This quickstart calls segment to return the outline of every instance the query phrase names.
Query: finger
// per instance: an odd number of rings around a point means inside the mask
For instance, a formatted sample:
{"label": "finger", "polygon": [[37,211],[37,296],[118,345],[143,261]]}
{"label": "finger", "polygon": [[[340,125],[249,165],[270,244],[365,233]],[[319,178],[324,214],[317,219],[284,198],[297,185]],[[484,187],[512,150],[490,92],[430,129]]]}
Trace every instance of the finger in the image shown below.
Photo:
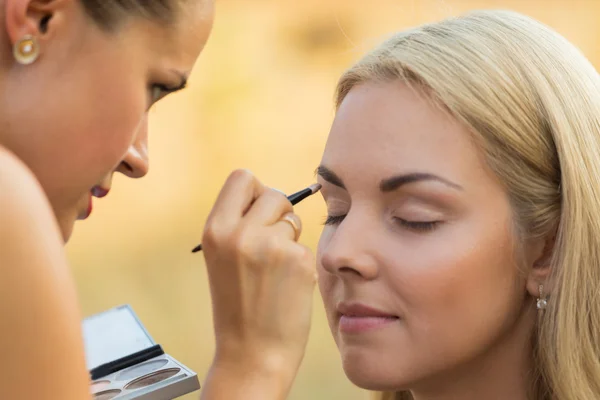
{"label": "finger", "polygon": [[275,231],[279,234],[288,238],[291,240],[296,241],[298,240],[302,232],[302,223],[300,219],[297,215],[292,212],[287,212],[289,213],[284,214],[281,219],[271,226],[271,229]]}
{"label": "finger", "polygon": [[227,180],[222,188],[212,209],[209,219],[214,220],[218,220],[219,224],[226,225],[237,224],[247,211],[252,204],[267,188],[250,172],[246,170],[236,170],[230,174]]}
{"label": "finger", "polygon": [[281,193],[273,189],[266,189],[251,206],[244,218],[244,222],[248,224],[259,224],[262,226],[268,226],[273,224],[280,220],[284,214],[292,211],[293,207],[289,200]]}

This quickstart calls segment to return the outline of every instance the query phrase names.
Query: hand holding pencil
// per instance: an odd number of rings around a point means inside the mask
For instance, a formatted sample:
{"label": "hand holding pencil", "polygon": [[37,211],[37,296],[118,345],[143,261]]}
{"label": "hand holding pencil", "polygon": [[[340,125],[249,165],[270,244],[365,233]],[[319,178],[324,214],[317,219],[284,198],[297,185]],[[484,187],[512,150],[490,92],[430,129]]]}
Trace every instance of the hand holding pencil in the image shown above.
{"label": "hand holding pencil", "polygon": [[[313,185],[290,200],[278,191],[266,187],[247,171],[239,170],[232,173],[224,185],[208,218],[203,235],[202,248],[207,266],[213,306],[213,315],[216,343],[216,353],[209,377],[204,388],[206,398],[210,398],[211,391],[219,391],[222,398],[228,398],[223,391],[236,389],[218,381],[232,380],[239,389],[241,382],[247,381],[246,389],[251,391],[253,387],[268,398],[283,398],[290,388],[304,354],[310,328],[313,293],[316,281],[315,260],[311,251],[297,242],[301,232],[301,220],[293,213],[292,202],[317,192],[320,185]],[[264,391],[272,393],[282,397],[269,397]]]}

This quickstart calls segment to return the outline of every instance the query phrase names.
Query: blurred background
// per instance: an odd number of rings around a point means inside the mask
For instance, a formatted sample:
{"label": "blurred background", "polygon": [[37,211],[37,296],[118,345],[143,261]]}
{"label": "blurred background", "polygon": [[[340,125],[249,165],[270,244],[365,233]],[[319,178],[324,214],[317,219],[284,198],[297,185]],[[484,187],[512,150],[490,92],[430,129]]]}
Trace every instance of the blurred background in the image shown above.
{"label": "blurred background", "polygon": [[[578,46],[597,66],[600,61],[600,1],[594,0],[359,0],[217,0],[217,16],[212,36],[191,77],[189,89],[165,99],[151,112],[150,173],[145,179],[135,181],[116,176],[110,196],[95,203],[93,218],[79,225],[67,249],[76,279],[85,316],[125,303],[131,305],[156,341],[170,354],[196,371],[203,381],[214,350],[210,298],[202,254],[191,255],[190,251],[200,240],[203,224],[220,187],[231,170],[242,167],[252,170],[265,183],[289,194],[314,182],[314,176],[334,113],[333,94],[338,76],[365,51],[396,31],[479,8],[503,8],[523,12],[553,27]],[[366,399],[368,394],[350,384],[344,375],[335,345],[331,337],[317,290],[312,332],[305,359],[289,399]],[[315,249],[326,210],[318,194],[295,207],[306,227],[301,241]],[[199,398],[196,392],[181,399],[190,400]]]}

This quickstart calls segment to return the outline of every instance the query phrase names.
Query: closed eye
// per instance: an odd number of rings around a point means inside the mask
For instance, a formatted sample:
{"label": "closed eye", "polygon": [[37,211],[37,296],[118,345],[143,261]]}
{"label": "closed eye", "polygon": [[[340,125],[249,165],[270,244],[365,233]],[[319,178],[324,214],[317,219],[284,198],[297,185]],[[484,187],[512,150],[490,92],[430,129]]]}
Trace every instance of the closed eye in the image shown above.
{"label": "closed eye", "polygon": [[411,221],[400,218],[394,217],[395,221],[402,227],[416,232],[422,232],[420,233],[431,231],[437,228],[442,221]]}
{"label": "closed eye", "polygon": [[[443,221],[411,221],[396,217],[394,220],[403,228],[413,231],[421,233],[428,232],[433,230],[437,228]],[[342,215],[328,215],[325,220],[323,224],[326,225],[339,225],[343,221],[347,214]]]}

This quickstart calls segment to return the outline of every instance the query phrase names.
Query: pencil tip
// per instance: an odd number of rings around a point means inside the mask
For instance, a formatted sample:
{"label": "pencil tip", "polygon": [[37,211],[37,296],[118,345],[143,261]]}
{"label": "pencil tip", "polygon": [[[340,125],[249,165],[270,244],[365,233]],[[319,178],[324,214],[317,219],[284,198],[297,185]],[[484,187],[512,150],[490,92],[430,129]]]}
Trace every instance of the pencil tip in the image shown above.
{"label": "pencil tip", "polygon": [[320,190],[322,186],[322,185],[317,183],[310,186],[309,187],[311,190],[312,194],[314,194]]}

